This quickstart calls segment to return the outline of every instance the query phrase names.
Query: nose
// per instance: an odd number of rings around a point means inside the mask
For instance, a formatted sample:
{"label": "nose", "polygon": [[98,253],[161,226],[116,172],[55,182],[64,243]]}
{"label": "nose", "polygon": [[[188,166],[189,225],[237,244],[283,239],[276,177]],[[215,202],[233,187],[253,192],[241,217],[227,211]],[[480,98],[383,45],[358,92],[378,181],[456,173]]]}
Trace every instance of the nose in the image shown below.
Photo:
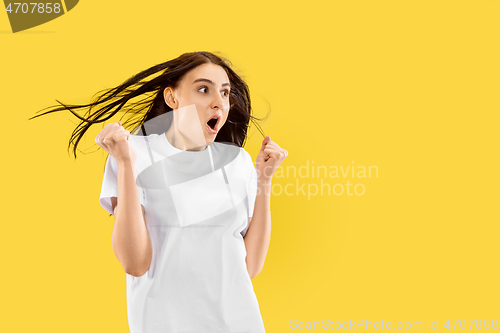
{"label": "nose", "polygon": [[219,94],[214,94],[216,95],[213,100],[212,103],[211,107],[215,109],[218,109],[222,111],[226,106],[227,105],[224,105],[229,103],[229,101],[224,100],[222,96]]}

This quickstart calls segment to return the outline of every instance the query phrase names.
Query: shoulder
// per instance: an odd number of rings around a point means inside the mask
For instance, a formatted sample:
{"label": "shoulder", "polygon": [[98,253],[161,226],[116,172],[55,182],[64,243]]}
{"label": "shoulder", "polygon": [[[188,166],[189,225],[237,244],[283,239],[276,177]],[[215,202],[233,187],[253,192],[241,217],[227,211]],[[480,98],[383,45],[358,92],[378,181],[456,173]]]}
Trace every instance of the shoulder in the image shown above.
{"label": "shoulder", "polygon": [[137,135],[132,135],[132,133],[129,137],[129,141],[136,149],[141,150],[146,149],[148,144],[149,145],[156,143],[159,138],[159,134],[151,134],[147,136]]}
{"label": "shoulder", "polygon": [[244,161],[245,166],[251,171],[253,171],[256,169],[253,160],[252,156],[250,154],[245,148],[241,147],[240,154],[242,157]]}
{"label": "shoulder", "polygon": [[245,148],[241,147],[240,148],[240,152],[245,159],[252,161],[252,156],[250,154]]}
{"label": "shoulder", "polygon": [[151,134],[146,136],[140,135],[136,135],[130,134],[129,140],[130,139],[131,139],[135,141],[142,141],[151,140],[155,140],[160,137],[159,136],[158,134]]}
{"label": "shoulder", "polygon": [[216,142],[212,142],[213,147],[217,150],[228,153],[231,152],[231,155],[237,155],[247,160],[252,160],[252,158],[248,151],[243,147],[237,146],[238,145],[232,143],[218,142],[214,141]]}
{"label": "shoulder", "polygon": [[219,142],[213,142],[209,145],[212,147],[212,152],[217,165],[226,165],[231,164],[248,170],[255,169],[252,157],[246,149],[237,145],[233,143]]}
{"label": "shoulder", "polygon": [[159,134],[152,134],[147,136],[137,135],[132,135],[132,133],[129,137],[129,142],[135,151],[137,158],[137,168],[140,172],[150,166],[153,162],[153,160],[159,160],[158,153],[159,148],[158,145]]}

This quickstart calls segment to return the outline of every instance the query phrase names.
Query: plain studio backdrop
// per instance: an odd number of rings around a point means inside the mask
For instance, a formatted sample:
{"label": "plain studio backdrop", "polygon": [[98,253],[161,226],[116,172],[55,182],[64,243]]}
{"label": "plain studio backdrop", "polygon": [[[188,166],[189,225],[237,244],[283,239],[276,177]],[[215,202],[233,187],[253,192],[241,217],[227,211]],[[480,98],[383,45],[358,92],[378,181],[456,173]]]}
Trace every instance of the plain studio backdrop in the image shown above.
{"label": "plain studio backdrop", "polygon": [[[93,126],[81,143],[77,161],[67,153],[68,140],[78,121],[68,110],[27,121],[36,111],[57,103],[84,104],[98,91],[116,86],[139,71],[191,51],[221,52],[249,84],[255,116],[271,115],[261,125],[266,135],[290,153],[273,179],[271,242],[263,272],[252,280],[268,333],[280,333],[307,326],[308,322],[348,323],[360,319],[374,323],[422,323],[423,330],[438,319],[440,330],[448,319],[462,319],[475,330],[479,321],[499,319],[499,160],[498,156],[500,95],[499,1],[364,1],[253,2],[160,1],[134,2],[89,0],[79,2],[71,11],[47,23],[22,32],[12,33],[7,14],[0,15],[2,146],[3,156],[2,227],[0,239],[2,258],[1,332],[127,332],[125,274],[110,245],[113,219],[98,203],[106,153],[93,142],[102,125]],[[246,149],[255,160],[264,137],[251,125]]]}

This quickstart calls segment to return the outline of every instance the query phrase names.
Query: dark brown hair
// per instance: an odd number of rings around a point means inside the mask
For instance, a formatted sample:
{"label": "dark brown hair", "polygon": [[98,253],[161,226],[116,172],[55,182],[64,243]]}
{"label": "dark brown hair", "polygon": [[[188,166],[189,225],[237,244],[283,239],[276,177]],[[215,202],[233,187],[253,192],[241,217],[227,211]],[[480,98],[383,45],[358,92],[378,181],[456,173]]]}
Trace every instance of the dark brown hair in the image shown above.
{"label": "dark brown hair", "polygon": [[[131,111],[134,115],[141,115],[136,119],[130,118],[122,123],[125,129],[128,123],[135,130],[147,121],[172,110],[164,101],[163,91],[167,87],[176,88],[185,74],[200,65],[210,63],[221,66],[227,73],[231,87],[229,99],[231,107],[226,122],[217,135],[214,141],[234,143],[242,148],[245,143],[250,119],[252,120],[261,134],[265,136],[262,130],[255,120],[263,120],[252,115],[249,88],[242,78],[233,71],[230,61],[211,52],[200,51],[196,52],[185,53],[176,58],[149,68],[133,76],[115,88],[104,90],[93,103],[81,105],[67,105],[55,100],[63,106],[51,106],[48,111],[30,118],[31,119],[50,113],[65,110],[72,112],[81,122],[73,132],[69,141],[68,150],[74,145],[73,152],[75,159],[78,144],[87,130],[93,124],[106,122],[122,109],[127,113]],[[73,110],[89,108],[84,118],[79,115]],[[147,96],[136,102],[128,102],[132,99],[143,95]],[[151,78],[154,74],[160,74]]]}

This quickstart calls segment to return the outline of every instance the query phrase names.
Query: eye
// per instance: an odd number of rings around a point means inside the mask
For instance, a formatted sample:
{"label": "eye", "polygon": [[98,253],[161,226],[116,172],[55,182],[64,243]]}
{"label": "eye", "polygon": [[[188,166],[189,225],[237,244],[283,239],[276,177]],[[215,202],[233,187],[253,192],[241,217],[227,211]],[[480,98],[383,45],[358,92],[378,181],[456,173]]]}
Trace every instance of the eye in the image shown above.
{"label": "eye", "polygon": [[[223,96],[228,97],[230,95],[230,91],[227,89],[226,88],[223,92],[226,94]],[[201,91],[203,89],[208,89],[208,87],[206,86],[201,86],[198,91]]]}

